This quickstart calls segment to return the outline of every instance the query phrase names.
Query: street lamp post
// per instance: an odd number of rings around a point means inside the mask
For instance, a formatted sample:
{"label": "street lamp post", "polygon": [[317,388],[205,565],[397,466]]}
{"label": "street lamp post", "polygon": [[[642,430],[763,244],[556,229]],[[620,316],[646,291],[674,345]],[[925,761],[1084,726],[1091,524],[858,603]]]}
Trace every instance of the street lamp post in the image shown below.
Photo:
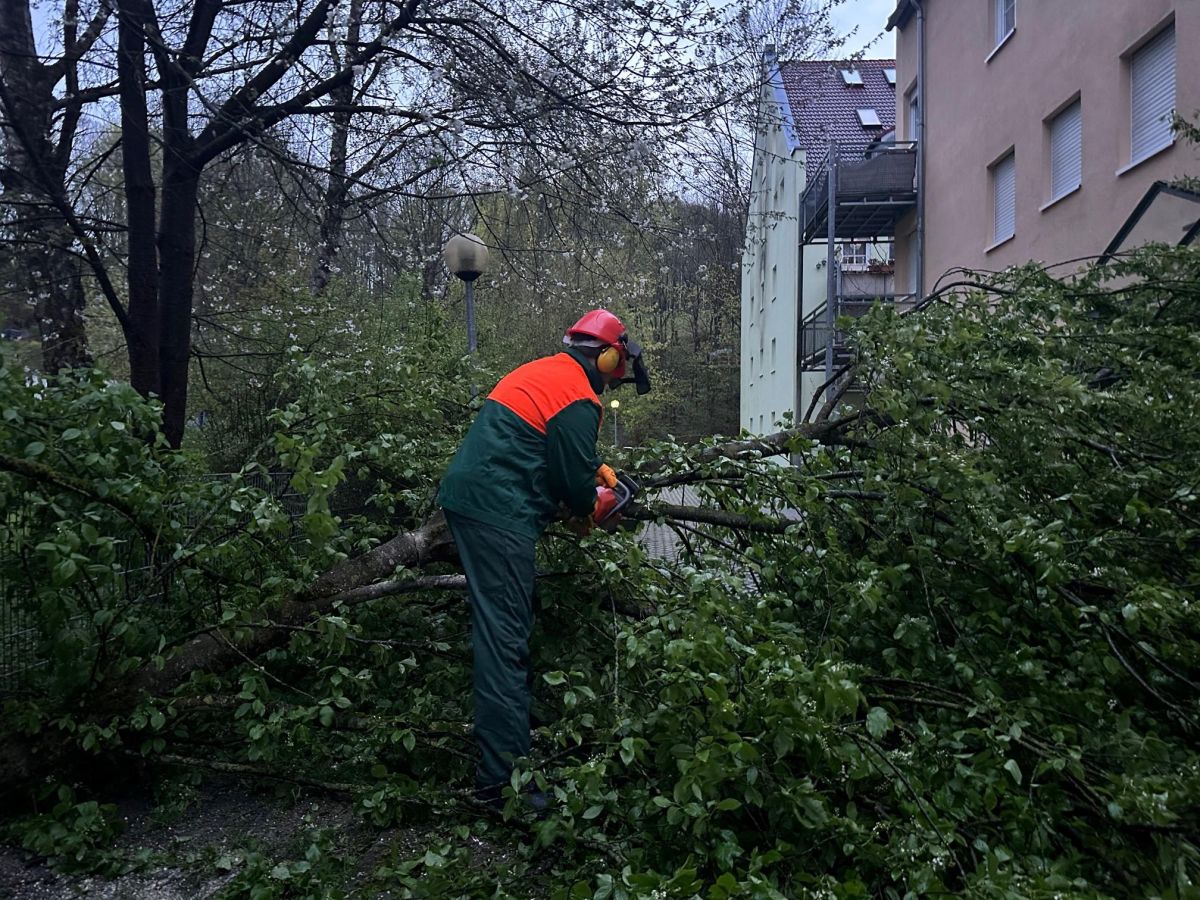
{"label": "street lamp post", "polygon": [[443,249],[443,257],[449,271],[465,283],[466,318],[468,350],[470,354],[476,353],[476,336],[474,316],[474,302],[473,283],[486,269],[488,257],[488,249],[483,240],[474,235],[455,234],[446,243]]}
{"label": "street lamp post", "polygon": [[613,425],[613,443],[615,449],[617,447],[618,439],[617,412],[620,405],[620,401],[616,399],[610,400],[610,407],[612,411]]}

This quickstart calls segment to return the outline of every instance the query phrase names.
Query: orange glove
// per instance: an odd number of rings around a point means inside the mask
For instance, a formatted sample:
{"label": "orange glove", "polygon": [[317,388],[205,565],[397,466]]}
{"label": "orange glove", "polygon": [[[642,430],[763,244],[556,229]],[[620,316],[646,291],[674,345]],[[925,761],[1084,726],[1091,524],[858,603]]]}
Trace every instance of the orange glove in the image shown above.
{"label": "orange glove", "polygon": [[595,480],[596,485],[606,487],[611,489],[616,487],[618,482],[617,476],[614,470],[609,466],[602,463],[596,471]]}
{"label": "orange glove", "polygon": [[609,528],[615,526],[618,516],[607,522],[604,522],[605,518],[614,510],[619,501],[616,493],[610,488],[606,486],[598,486],[596,490],[596,501],[591,517],[592,522],[603,527]]}

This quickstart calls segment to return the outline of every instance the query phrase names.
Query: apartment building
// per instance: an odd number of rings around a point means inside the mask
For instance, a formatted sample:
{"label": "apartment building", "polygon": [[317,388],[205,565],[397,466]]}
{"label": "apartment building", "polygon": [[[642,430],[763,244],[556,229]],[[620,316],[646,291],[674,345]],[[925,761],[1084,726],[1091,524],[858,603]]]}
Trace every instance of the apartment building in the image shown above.
{"label": "apartment building", "polygon": [[[772,432],[786,412],[802,417],[824,376],[829,331],[827,303],[831,271],[839,274],[836,283],[859,298],[859,306],[892,293],[891,224],[840,233],[832,245],[803,239],[818,227],[804,216],[802,196],[812,192],[813,180],[827,171],[831,147],[837,147],[834,157],[853,167],[890,149],[894,128],[896,70],[894,60],[780,62],[769,49],[764,58],[764,84],[758,106],[759,121],[751,177],[752,195],[742,267],[740,425],[752,433]],[[906,187],[911,191],[915,162],[910,161]]]}
{"label": "apartment building", "polygon": [[[994,270],[1034,259],[1053,264],[1099,255],[1116,242],[1128,242],[1139,220],[1141,238],[1179,242],[1196,236],[1200,205],[1166,185],[1182,176],[1200,174],[1200,149],[1174,137],[1170,114],[1200,115],[1200,0],[900,0],[887,25],[897,29],[897,120],[900,140],[918,142],[918,204],[898,221],[896,243],[897,279],[925,293],[952,267]],[[1158,214],[1145,215],[1156,198]]]}

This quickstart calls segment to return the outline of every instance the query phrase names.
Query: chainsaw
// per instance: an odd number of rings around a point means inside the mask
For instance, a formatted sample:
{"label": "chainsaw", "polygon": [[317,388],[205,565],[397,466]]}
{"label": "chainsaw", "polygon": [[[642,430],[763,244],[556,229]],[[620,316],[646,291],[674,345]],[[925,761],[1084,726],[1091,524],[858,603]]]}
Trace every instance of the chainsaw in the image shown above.
{"label": "chainsaw", "polygon": [[617,498],[617,503],[604,517],[596,522],[597,527],[607,530],[613,530],[616,526],[621,514],[632,505],[641,489],[640,484],[630,476],[624,473],[617,473],[617,483],[612,489]]}

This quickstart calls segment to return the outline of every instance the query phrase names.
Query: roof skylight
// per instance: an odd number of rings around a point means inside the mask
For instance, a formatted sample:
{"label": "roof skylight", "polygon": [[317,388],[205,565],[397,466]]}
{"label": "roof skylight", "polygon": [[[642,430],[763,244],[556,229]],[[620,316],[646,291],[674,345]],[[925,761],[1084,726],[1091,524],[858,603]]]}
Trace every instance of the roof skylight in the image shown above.
{"label": "roof skylight", "polygon": [[859,108],[857,113],[860,123],[863,127],[881,127],[882,123],[875,109],[871,108]]}
{"label": "roof skylight", "polygon": [[885,68],[883,71],[888,83],[894,86],[896,83],[896,68]]}
{"label": "roof skylight", "polygon": [[863,81],[861,73],[855,69],[841,69],[841,75],[844,81],[848,85],[855,85],[859,86],[863,85]]}

